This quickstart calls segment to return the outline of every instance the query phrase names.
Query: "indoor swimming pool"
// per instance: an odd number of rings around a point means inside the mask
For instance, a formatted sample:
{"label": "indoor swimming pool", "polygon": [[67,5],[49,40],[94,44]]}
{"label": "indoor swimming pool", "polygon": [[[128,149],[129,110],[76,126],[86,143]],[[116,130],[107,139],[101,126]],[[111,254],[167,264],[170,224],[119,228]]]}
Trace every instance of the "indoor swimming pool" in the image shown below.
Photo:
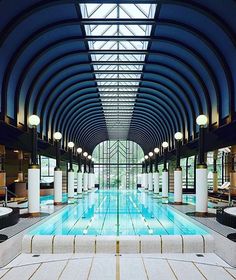
{"label": "indoor swimming pool", "polygon": [[[193,194],[183,194],[183,202],[188,204],[195,205],[196,203],[196,196]],[[40,201],[41,205],[46,205],[53,204],[54,200],[53,202],[54,196],[52,195],[48,195],[46,196],[42,196],[40,197]],[[208,201],[208,208],[215,208],[217,207],[217,203],[215,203]],[[62,200],[63,203],[66,203],[68,199],[67,193],[63,193]],[[174,195],[173,193],[169,193],[168,201],[173,202],[174,202]],[[161,193],[158,195],[161,196]]]}
{"label": "indoor swimming pool", "polygon": [[147,192],[133,191],[129,191],[102,190],[95,192],[91,192],[85,195],[74,204],[70,204],[52,216],[48,218],[39,225],[34,227],[29,233],[31,235],[118,235],[201,235],[208,234],[207,231],[193,223],[190,219],[181,214],[168,205],[160,203],[160,200],[152,198],[154,197]]}

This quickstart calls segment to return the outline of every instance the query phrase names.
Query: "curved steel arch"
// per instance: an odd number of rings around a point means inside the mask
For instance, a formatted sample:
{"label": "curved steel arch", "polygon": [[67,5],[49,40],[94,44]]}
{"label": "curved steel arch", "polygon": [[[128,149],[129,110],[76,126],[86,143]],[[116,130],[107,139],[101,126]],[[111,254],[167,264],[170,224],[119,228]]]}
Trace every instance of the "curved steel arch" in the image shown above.
{"label": "curved steel arch", "polygon": [[212,53],[216,58],[216,59],[220,65],[226,81],[228,89],[228,91],[227,89],[229,101],[230,97],[233,86],[233,80],[229,66],[224,56],[215,43],[211,41],[210,40],[207,36],[195,28],[189,25],[187,25],[181,22],[179,22],[172,20],[159,20],[159,25],[174,27],[178,29],[184,30],[184,31],[189,33],[202,42]]}
{"label": "curved steel arch", "polygon": [[[49,52],[61,45],[65,45],[67,42],[76,41],[77,38],[72,39],[70,36],[69,38],[65,38],[57,41],[44,48],[37,53],[24,68],[18,82],[16,87],[17,91],[16,97],[15,100],[15,104],[16,108],[15,111],[18,112],[19,108],[19,102],[21,89],[28,72],[30,72],[30,70],[39,60],[40,59]],[[28,92],[32,92],[35,86],[41,77],[48,69],[50,67],[57,64],[58,62],[64,60],[68,56],[64,53],[63,53],[50,61],[43,66],[40,71],[36,74],[29,87],[29,88]],[[80,53],[78,49],[78,51],[69,52],[70,57],[71,56],[75,55],[79,56]],[[88,65],[89,64],[84,62],[82,63],[77,63],[82,66]]]}
{"label": "curved steel arch", "polygon": [[[69,113],[68,115],[69,111],[72,115],[70,117],[73,121],[77,120],[80,116],[82,114],[78,113],[83,110],[83,108],[79,109],[77,109],[77,106],[73,106],[73,105],[72,103],[73,110],[70,109],[72,108],[67,108],[67,111],[64,111],[65,116],[66,115],[65,119],[61,114],[60,118],[63,119],[63,123],[71,123],[70,119],[69,118]],[[163,107],[159,107],[160,111],[161,109],[162,111],[162,114],[166,115],[166,118],[170,118],[170,116],[163,111],[162,108]],[[156,114],[159,115],[158,113],[160,112],[156,111]],[[172,122],[174,122],[174,119],[171,119]],[[77,114],[77,117],[75,117],[75,114]],[[135,116],[135,115],[136,114],[132,115]],[[172,130],[171,127],[170,130]],[[152,109],[154,110],[153,107]],[[78,106],[79,108],[79,105]],[[88,109],[89,111],[89,108]],[[66,128],[65,129],[66,131]]]}
{"label": "curved steel arch", "polygon": [[[84,132],[89,129],[87,127],[87,126],[90,121],[91,120],[86,119],[82,121],[81,122],[81,127],[78,128],[84,131],[83,132]],[[148,126],[150,132],[151,131],[152,131],[155,126],[155,119],[154,121],[152,116],[151,118],[151,122],[150,119],[148,123],[146,123],[146,126]],[[75,134],[75,138],[78,138],[79,141],[81,141],[80,139],[81,135],[80,137],[75,129],[74,133]],[[145,113],[145,119],[149,119],[151,117]],[[158,135],[157,136],[159,135],[159,131],[157,130],[154,132]],[[143,124],[143,115],[141,118]],[[158,121],[159,125],[160,124],[162,123]],[[85,127],[85,129],[82,128]],[[87,139],[84,140],[87,141]],[[132,121],[131,124],[132,126]]]}
{"label": "curved steel arch", "polygon": [[[18,48],[14,53],[14,54],[11,58],[8,64],[7,69],[5,72],[3,80],[3,95],[6,99],[7,90],[10,77],[12,70],[14,67],[18,59],[21,55],[31,43],[35,41],[39,38],[46,33],[50,32],[58,28],[65,27],[63,26],[77,25],[79,26],[78,20],[74,20],[68,19],[70,20],[63,20],[55,22],[43,27],[29,35],[30,37],[27,38]],[[7,104],[6,101],[5,99],[5,103]]]}
{"label": "curved steel arch", "polygon": [[[155,116],[149,115],[148,116],[146,112],[146,122],[145,122],[143,122],[143,120],[144,116],[143,114],[140,118],[139,116],[139,122],[141,122],[144,124],[146,123],[146,127],[147,126],[149,125],[148,123],[150,123],[150,124],[149,128],[150,128],[149,131],[154,129],[152,128],[156,126],[155,125],[157,121],[158,120],[153,117]],[[166,135],[171,135],[171,131],[170,129],[166,130],[165,125],[163,131],[166,131]],[[163,124],[159,118],[158,119],[159,121],[158,122],[161,127]],[[76,120],[74,117],[73,121],[76,122]],[[79,143],[80,142],[80,138],[78,138]],[[85,120],[88,122],[89,122],[89,120]],[[154,132],[157,133],[158,129],[157,131]],[[79,116],[76,117],[79,118]],[[131,123],[132,125],[132,120]],[[86,122],[85,125],[86,127]],[[82,121],[81,122],[82,124]]]}

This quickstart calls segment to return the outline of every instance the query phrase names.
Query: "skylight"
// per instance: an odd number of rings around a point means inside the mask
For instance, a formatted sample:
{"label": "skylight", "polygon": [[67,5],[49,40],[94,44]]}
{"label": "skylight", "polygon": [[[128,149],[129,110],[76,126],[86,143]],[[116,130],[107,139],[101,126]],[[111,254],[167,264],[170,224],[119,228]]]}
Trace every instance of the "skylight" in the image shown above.
{"label": "skylight", "polygon": [[85,30],[89,47],[89,51],[93,64],[94,72],[102,104],[108,132],[110,140],[120,139],[127,139],[138,88],[140,81],[151,31],[154,20],[153,20],[156,8],[156,4],[115,4],[90,3],[86,4],[80,4]]}

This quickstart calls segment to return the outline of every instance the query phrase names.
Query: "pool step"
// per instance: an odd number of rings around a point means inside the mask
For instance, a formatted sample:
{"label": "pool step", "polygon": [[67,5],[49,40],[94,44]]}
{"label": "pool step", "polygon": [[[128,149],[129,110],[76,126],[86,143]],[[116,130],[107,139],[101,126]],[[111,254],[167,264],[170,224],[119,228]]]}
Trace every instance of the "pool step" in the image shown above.
{"label": "pool step", "polygon": [[53,253],[57,254],[62,253],[108,253],[117,254],[158,253],[211,253],[214,249],[214,238],[210,235],[179,235],[145,236],[83,236],[61,235],[33,235],[35,236],[25,235],[22,241],[22,253],[45,254],[49,254]]}

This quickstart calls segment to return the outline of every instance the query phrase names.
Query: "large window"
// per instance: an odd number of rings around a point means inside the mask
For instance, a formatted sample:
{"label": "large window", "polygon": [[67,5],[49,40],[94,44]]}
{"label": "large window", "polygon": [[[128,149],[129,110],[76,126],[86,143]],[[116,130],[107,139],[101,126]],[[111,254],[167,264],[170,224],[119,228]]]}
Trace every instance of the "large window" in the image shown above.
{"label": "large window", "polygon": [[144,155],[142,148],[137,144],[131,141],[122,141],[119,140],[115,141],[106,141],[99,144],[95,149],[93,153],[93,157],[95,161],[95,172],[96,180],[101,188],[112,188],[129,189],[136,188],[138,181],[138,176],[141,172],[141,159]]}
{"label": "large window", "polygon": [[54,173],[54,169],[56,165],[56,160],[48,157],[42,156],[40,156],[41,175],[41,182],[44,183],[49,183],[53,182],[54,178],[53,180]]}

